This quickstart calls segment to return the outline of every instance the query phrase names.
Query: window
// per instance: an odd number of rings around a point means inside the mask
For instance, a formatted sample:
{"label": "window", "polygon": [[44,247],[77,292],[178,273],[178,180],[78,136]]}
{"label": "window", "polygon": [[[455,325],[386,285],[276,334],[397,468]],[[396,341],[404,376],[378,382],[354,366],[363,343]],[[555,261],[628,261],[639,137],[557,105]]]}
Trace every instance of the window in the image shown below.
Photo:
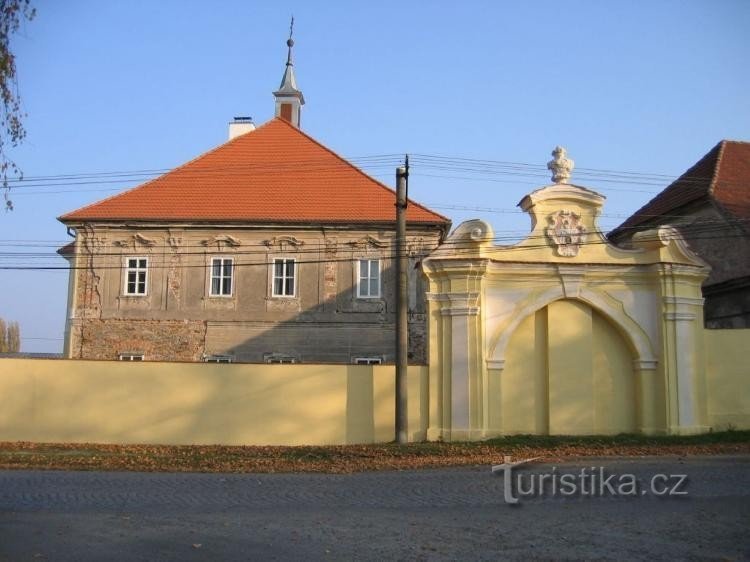
{"label": "window", "polygon": [[210,363],[232,363],[232,357],[224,355],[214,355],[210,356],[204,357],[204,361]]}
{"label": "window", "polygon": [[358,289],[357,296],[360,298],[380,298],[380,265],[379,260],[361,259],[358,266]]}
{"label": "window", "polygon": [[361,365],[371,365],[382,364],[382,357],[358,357],[353,359],[354,364]]}
{"label": "window", "polygon": [[147,266],[148,260],[144,257],[128,257],[126,261],[125,295],[146,295],[147,289]]}
{"label": "window", "polygon": [[265,363],[270,364],[295,364],[299,362],[296,356],[279,353],[269,353],[264,355],[264,359]]}
{"label": "window", "polygon": [[295,268],[296,264],[294,259],[290,258],[275,258],[273,264],[272,296],[277,297],[291,297],[295,296]]}
{"label": "window", "polygon": [[232,296],[233,271],[233,260],[230,258],[213,258],[211,264],[210,296]]}
{"label": "window", "polygon": [[119,355],[119,361],[144,361],[144,355],[140,353],[123,353]]}

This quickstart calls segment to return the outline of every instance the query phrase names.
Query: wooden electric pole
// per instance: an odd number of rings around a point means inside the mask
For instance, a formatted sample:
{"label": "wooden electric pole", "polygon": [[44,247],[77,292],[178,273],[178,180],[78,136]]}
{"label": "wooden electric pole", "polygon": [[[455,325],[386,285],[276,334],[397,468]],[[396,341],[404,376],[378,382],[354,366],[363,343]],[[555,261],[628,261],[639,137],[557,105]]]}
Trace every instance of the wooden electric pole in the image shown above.
{"label": "wooden electric pole", "polygon": [[396,172],[397,190],[396,197],[396,273],[397,285],[396,298],[396,369],[395,392],[395,425],[396,441],[401,444],[408,443],[407,384],[408,354],[408,263],[406,243],[406,220],[408,173],[408,155],[404,167],[399,167]]}

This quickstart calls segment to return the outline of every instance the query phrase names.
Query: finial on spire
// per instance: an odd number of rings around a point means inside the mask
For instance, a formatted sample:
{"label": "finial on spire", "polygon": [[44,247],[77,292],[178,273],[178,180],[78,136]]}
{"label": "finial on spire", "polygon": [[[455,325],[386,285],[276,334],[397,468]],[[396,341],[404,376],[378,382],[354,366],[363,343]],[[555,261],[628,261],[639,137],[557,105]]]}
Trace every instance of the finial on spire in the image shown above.
{"label": "finial on spire", "polygon": [[566,149],[560,146],[556,146],[552,153],[553,159],[547,165],[548,170],[552,171],[552,181],[556,183],[567,183],[571,176],[572,171],[574,167],[574,160],[567,158]]}
{"label": "finial on spire", "polygon": [[292,58],[292,47],[294,46],[293,33],[294,18],[292,14],[290,25],[290,32],[289,37],[286,43],[288,47],[288,53],[287,66],[293,65]]}

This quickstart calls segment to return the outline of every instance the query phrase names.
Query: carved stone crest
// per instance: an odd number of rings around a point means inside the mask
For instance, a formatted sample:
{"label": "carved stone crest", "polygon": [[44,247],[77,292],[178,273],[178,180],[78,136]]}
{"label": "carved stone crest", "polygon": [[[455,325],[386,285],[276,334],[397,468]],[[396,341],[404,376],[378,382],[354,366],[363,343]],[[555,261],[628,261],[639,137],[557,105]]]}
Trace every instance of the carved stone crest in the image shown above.
{"label": "carved stone crest", "polygon": [[586,240],[587,232],[585,227],[581,223],[581,216],[569,210],[561,210],[552,214],[548,218],[550,225],[546,230],[547,235],[555,245],[558,255],[566,257],[572,257],[577,255],[580,247]]}

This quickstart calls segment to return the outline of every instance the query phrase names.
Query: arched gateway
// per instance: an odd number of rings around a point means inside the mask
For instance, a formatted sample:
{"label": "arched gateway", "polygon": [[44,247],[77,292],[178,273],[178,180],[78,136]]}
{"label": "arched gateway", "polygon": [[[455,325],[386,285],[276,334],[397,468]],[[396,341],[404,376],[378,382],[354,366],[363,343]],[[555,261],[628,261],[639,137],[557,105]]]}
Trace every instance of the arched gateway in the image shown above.
{"label": "arched gateway", "polygon": [[430,363],[428,439],[475,439],[513,433],[558,434],[603,434],[637,430],[647,433],[691,433],[706,430],[706,412],[701,396],[705,382],[701,366],[702,316],[701,284],[709,268],[688,248],[673,228],[665,227],[635,235],[632,248],[620,248],[609,243],[596,225],[605,197],[585,188],[567,183],[573,165],[558,148],[550,165],[555,183],[530,193],[518,205],[531,215],[533,230],[525,240],[513,246],[494,246],[492,228],[482,220],[465,221],[422,265],[430,281],[429,308]]}

